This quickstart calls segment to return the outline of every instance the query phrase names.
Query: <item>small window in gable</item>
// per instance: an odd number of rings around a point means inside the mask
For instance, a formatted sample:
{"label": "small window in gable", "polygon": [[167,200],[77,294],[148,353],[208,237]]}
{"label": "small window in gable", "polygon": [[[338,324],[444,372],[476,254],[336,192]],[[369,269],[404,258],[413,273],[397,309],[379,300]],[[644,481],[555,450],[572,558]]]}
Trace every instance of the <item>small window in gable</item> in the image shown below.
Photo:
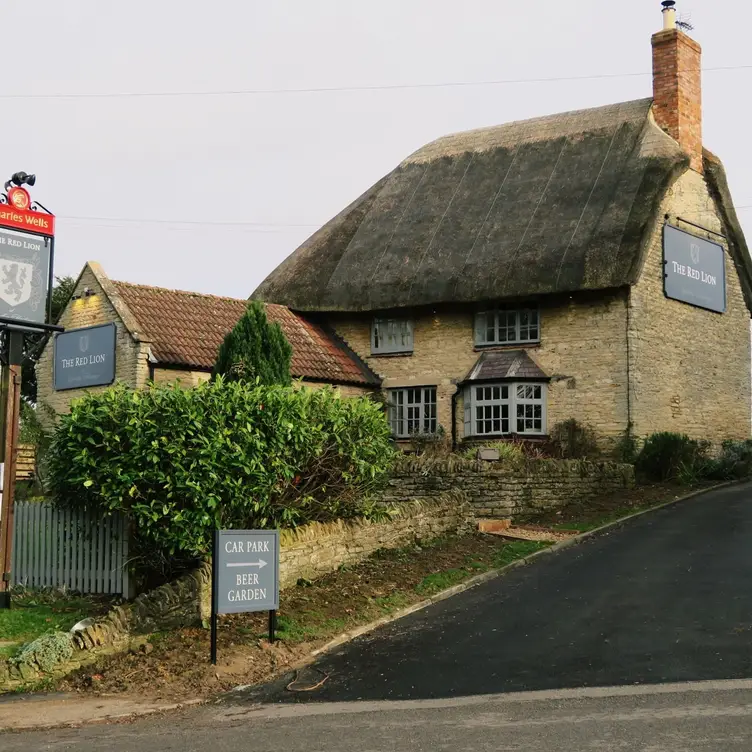
{"label": "small window in gable", "polygon": [[538,308],[521,308],[517,309],[498,309],[476,313],[475,338],[475,344],[479,346],[530,343],[540,342],[540,317]]}
{"label": "small window in gable", "polygon": [[375,318],[372,325],[371,348],[372,354],[400,354],[413,352],[413,322],[407,319],[385,318]]}

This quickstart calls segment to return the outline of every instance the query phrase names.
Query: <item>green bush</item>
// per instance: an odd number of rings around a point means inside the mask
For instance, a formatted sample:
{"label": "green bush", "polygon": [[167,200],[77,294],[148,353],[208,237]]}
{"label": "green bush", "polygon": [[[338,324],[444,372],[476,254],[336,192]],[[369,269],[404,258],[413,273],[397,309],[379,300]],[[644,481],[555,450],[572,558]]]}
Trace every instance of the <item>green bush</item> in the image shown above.
{"label": "green bush", "polygon": [[264,304],[257,301],[252,301],[236,325],[227,335],[219,349],[217,360],[214,369],[214,376],[221,375],[227,380],[237,380],[252,383],[291,385],[291,376],[290,372],[292,349],[278,323],[272,324],[268,321]]}
{"label": "green bush", "polygon": [[712,478],[720,480],[740,480],[752,477],[752,440],[728,440],[723,442],[719,455],[712,463],[710,467],[710,474]]}
{"label": "green bush", "polygon": [[550,438],[551,452],[560,459],[586,459],[598,457],[600,453],[595,434],[592,428],[583,425],[573,417],[555,425],[551,431]]}
{"label": "green bush", "polygon": [[682,482],[690,482],[706,477],[712,465],[708,457],[709,443],[690,439],[687,435],[667,432],[654,433],[646,439],[636,459],[636,470],[650,480],[657,481],[678,480]]}
{"label": "green bush", "polygon": [[245,384],[217,379],[190,390],[156,385],[143,392],[117,387],[74,401],[70,414],[62,417],[53,439],[50,461],[50,485],[57,502],[105,512],[122,511],[130,517],[140,538],[163,553],[198,555],[207,553],[214,528],[276,528],[357,516],[363,511],[362,499],[389,469],[394,455],[384,411],[368,399],[342,399],[331,388],[316,390]]}
{"label": "green bush", "polygon": [[499,453],[499,461],[513,464],[522,463],[526,458],[525,450],[519,443],[512,441],[499,441],[490,443],[476,444],[469,447],[462,452],[462,456],[468,459],[476,459],[480,448],[496,449]]}

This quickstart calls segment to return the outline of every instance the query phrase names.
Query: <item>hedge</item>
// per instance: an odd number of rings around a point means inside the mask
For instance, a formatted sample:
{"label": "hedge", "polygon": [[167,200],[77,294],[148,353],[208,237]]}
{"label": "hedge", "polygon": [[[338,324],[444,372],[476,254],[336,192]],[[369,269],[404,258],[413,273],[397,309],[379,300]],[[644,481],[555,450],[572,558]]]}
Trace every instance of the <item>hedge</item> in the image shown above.
{"label": "hedge", "polygon": [[221,377],[190,390],[156,385],[142,392],[118,386],[73,403],[70,414],[62,417],[52,441],[50,456],[50,486],[57,503],[106,512],[122,511],[131,518],[139,535],[164,552],[197,555],[207,553],[214,528],[277,528],[358,516],[364,513],[362,499],[390,468],[394,452],[382,406],[368,399],[343,399],[331,388],[317,390],[224,381]]}

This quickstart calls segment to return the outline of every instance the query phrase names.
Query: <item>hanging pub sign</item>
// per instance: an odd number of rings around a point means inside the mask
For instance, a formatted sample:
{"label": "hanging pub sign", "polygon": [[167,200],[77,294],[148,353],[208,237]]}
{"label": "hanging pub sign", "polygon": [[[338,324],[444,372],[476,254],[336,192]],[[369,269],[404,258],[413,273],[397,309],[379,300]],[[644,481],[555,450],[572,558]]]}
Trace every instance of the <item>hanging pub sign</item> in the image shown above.
{"label": "hanging pub sign", "polygon": [[79,388],[108,385],[112,384],[115,378],[116,326],[113,322],[102,325],[70,330],[55,335],[54,346],[54,389],[58,391]]}
{"label": "hanging pub sign", "polygon": [[726,307],[725,251],[721,245],[689,233],[667,224],[664,228],[664,292],[667,297],[692,305],[720,313],[725,313]]}
{"label": "hanging pub sign", "polygon": [[33,185],[35,178],[24,173],[17,173],[6,185],[6,193],[1,195],[0,212],[0,323],[25,325],[35,327],[47,324],[50,303],[54,247],[55,217],[33,203],[27,190],[20,185],[14,185],[13,181]]}

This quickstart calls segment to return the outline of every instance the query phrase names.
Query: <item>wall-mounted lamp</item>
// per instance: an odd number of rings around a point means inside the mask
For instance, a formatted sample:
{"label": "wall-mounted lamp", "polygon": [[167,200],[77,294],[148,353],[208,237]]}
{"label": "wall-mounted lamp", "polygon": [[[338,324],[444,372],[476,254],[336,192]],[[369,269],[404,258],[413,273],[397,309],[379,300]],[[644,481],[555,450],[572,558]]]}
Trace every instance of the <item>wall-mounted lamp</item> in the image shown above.
{"label": "wall-mounted lamp", "polygon": [[76,300],[85,299],[90,297],[96,295],[96,292],[87,286],[84,289],[82,293],[72,295],[71,300],[76,301]]}

